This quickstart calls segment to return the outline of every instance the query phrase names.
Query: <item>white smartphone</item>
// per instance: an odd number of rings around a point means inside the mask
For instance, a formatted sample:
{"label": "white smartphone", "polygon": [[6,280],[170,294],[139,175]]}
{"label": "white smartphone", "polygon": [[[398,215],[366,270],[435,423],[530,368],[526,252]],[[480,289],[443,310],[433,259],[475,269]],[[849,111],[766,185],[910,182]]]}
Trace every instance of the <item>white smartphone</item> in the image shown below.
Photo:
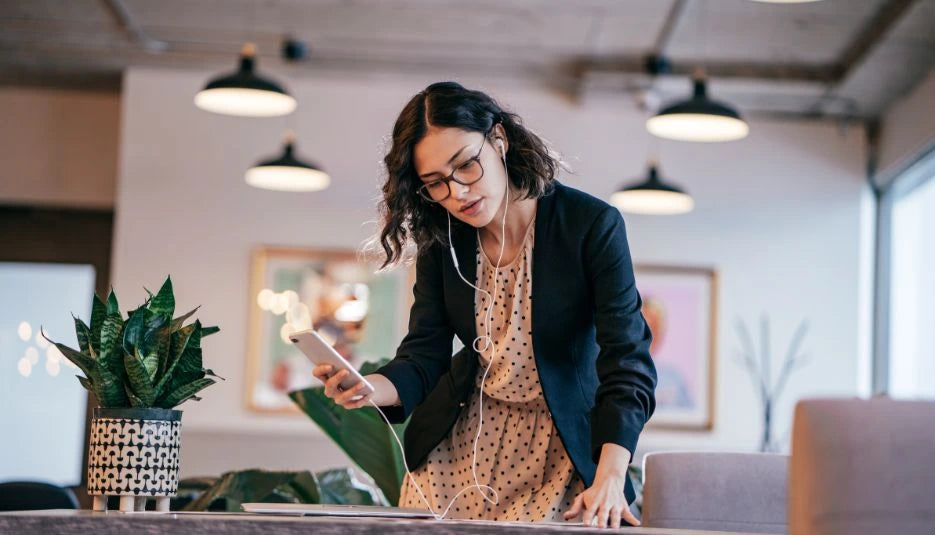
{"label": "white smartphone", "polygon": [[363,382],[364,386],[360,392],[360,396],[355,396],[352,400],[371,394],[374,390],[371,384],[345,359],[325,340],[316,332],[312,329],[294,332],[290,336],[290,341],[316,365],[327,364],[332,365],[332,375],[343,369],[348,371],[348,375],[339,385],[345,389],[351,388],[359,382]]}

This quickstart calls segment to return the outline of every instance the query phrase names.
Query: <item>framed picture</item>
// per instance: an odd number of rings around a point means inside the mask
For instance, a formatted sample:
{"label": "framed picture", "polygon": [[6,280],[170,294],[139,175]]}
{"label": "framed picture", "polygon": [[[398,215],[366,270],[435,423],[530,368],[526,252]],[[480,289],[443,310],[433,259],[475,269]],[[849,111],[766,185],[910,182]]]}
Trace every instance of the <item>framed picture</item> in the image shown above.
{"label": "framed picture", "polygon": [[716,313],[716,275],[713,270],[702,268],[672,267],[645,265],[636,265],[635,270],[636,284],[643,301],[642,312],[653,334],[650,351],[657,369],[656,410],[649,423],[649,428],[667,428],[697,430],[710,430],[713,426]]}
{"label": "framed picture", "polygon": [[364,362],[393,356],[406,331],[414,278],[414,266],[401,266],[383,273],[375,273],[379,265],[361,261],[354,251],[274,247],[265,246],[255,250],[252,255],[249,307],[248,352],[246,382],[246,406],[252,411],[300,413],[286,394],[290,391],[320,384],[312,375],[313,364],[289,342],[288,335],[295,331],[314,328],[357,368]]}

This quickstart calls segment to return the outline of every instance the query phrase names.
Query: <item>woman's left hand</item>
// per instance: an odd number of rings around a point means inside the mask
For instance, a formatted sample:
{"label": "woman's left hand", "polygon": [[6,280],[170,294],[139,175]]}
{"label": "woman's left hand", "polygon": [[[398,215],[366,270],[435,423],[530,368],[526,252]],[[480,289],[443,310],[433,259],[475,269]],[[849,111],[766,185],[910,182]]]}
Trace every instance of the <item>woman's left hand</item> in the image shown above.
{"label": "woman's left hand", "polygon": [[624,493],[627,471],[631,455],[627,449],[615,444],[608,443],[603,445],[593,485],[578,495],[570,508],[563,516],[566,521],[583,514],[582,523],[587,526],[596,522],[597,527],[606,527],[619,528],[622,520],[637,527],[641,523],[635,518],[630,510]]}

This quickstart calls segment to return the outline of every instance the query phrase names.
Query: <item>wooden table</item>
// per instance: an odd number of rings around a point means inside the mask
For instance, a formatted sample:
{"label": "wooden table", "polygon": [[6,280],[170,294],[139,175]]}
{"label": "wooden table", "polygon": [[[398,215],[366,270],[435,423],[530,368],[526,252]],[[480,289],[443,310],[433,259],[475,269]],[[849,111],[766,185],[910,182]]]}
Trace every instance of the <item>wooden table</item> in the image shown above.
{"label": "wooden table", "polygon": [[[267,535],[320,533],[325,535],[366,534],[377,532],[381,535],[420,533],[445,535],[464,534],[553,534],[569,532],[587,534],[608,533],[608,529],[588,528],[578,524],[491,522],[487,521],[433,520],[266,515],[247,513],[187,512],[139,512],[123,513],[118,511],[98,512],[87,510],[44,510],[30,511],[0,512],[0,534],[25,533],[31,534],[40,533],[113,535],[131,533],[138,535],[169,533],[173,535],[191,534],[224,535],[261,533]],[[627,527],[613,530],[620,533],[635,533],[649,535],[728,535],[724,532],[659,528]]]}

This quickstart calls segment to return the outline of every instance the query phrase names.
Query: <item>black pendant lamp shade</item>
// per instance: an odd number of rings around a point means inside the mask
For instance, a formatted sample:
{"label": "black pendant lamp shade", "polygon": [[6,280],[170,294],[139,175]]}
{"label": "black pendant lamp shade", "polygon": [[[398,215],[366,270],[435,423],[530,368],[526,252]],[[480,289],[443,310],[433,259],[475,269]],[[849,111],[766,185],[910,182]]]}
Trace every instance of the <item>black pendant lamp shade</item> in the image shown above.
{"label": "black pendant lamp shade", "polygon": [[706,80],[702,74],[694,77],[694,92],[692,98],[666,106],[646,122],[646,128],[652,134],[663,138],[684,141],[709,142],[730,141],[745,138],[749,131],[749,127],[736,110],[728,105],[710,99],[707,95]]}
{"label": "black pendant lamp shade", "polygon": [[631,213],[653,215],[672,215],[690,212],[695,207],[692,197],[679,188],[664,181],[659,177],[657,166],[654,164],[649,167],[649,173],[646,180],[624,186],[619,190],[611,195],[610,203],[622,211]]}
{"label": "black pendant lamp shade", "polygon": [[278,84],[272,80],[259,76],[255,73],[256,59],[256,49],[252,43],[246,43],[241,52],[239,70],[213,79],[195,96],[195,105],[202,109],[221,114],[254,117],[268,117],[284,115],[292,112],[297,106],[297,101]]}
{"label": "black pendant lamp shade", "polygon": [[330,183],[330,176],[318,166],[313,163],[300,160],[295,155],[294,136],[291,132],[286,134],[283,153],[278,157],[262,161],[250,168],[245,175],[245,179],[248,184],[259,188],[282,191],[293,191],[306,192],[322,190],[328,187]]}

